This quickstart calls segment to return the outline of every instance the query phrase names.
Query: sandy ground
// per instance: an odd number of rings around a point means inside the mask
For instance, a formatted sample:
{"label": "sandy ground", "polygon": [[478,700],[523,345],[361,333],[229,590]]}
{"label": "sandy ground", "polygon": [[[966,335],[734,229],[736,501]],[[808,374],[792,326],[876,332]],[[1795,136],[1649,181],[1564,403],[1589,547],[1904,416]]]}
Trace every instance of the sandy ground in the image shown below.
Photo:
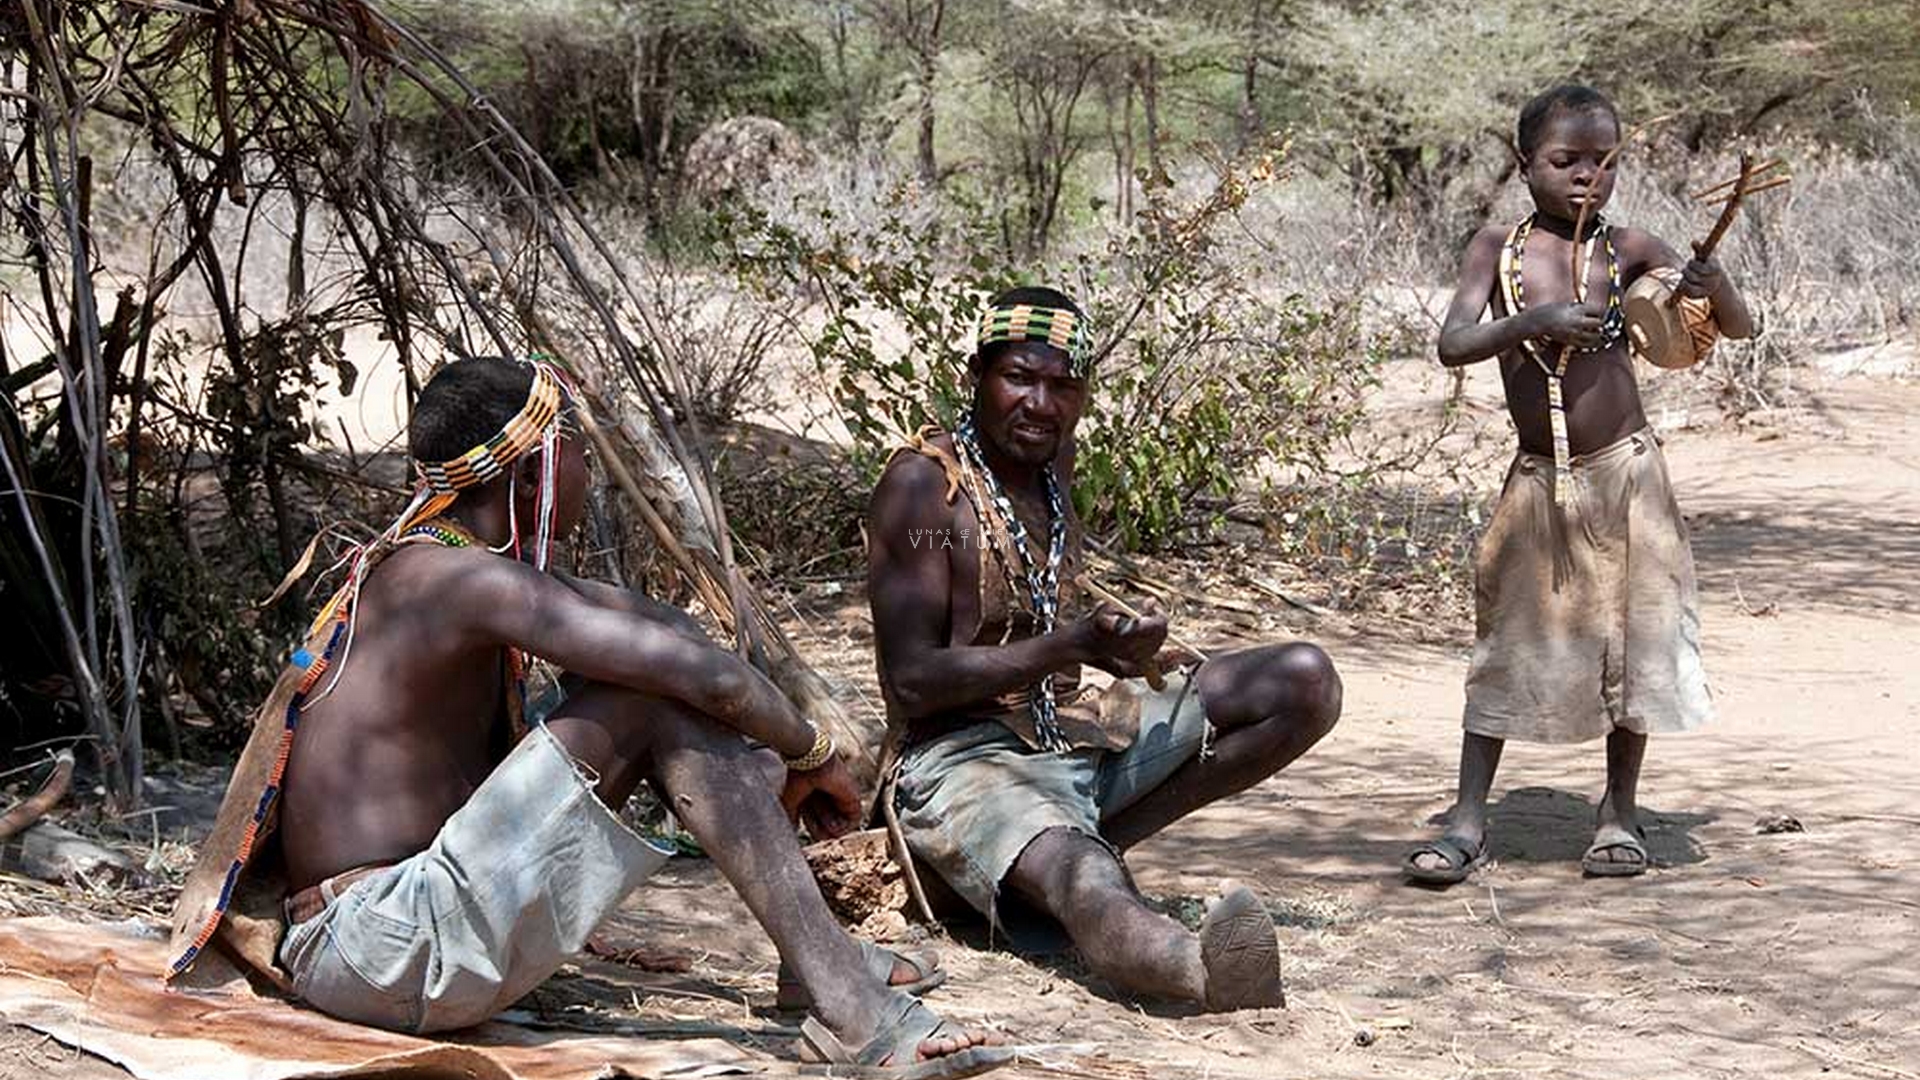
{"label": "sandy ground", "polygon": [[[932,1001],[961,1020],[999,1022],[1026,1041],[1085,1044],[1091,1055],[1047,1055],[1069,1075],[1261,1077],[1665,1077],[1826,1076],[1892,1080],[1920,1076],[1920,838],[1920,747],[1920,450],[1920,383],[1859,374],[1810,374],[1806,409],[1766,425],[1673,431],[1667,446],[1701,570],[1706,647],[1720,719],[1700,734],[1654,741],[1641,796],[1657,868],[1642,879],[1583,881],[1578,868],[1605,770],[1599,746],[1510,748],[1494,794],[1492,868],[1446,893],[1403,885],[1395,863],[1450,801],[1467,641],[1430,645],[1285,608],[1256,620],[1271,637],[1312,636],[1333,651],[1346,679],[1346,719],[1325,744],[1283,776],[1202,813],[1135,851],[1132,861],[1144,890],[1165,897],[1206,896],[1230,876],[1261,890],[1282,927],[1291,1007],[1216,1018],[1136,1007],[1089,983],[1073,962],[1043,967],[956,943],[946,949],[955,981]],[[577,1015],[585,1002],[604,1020],[676,1017],[735,1025],[744,1037],[776,1046],[794,1019],[770,1012],[773,953],[707,863],[679,860],[621,914],[614,936],[694,955],[686,975],[644,975],[590,961],[552,981],[534,1001],[539,1010]],[[852,589],[814,604],[798,636],[857,702],[871,703],[870,643],[860,598]],[[119,1077],[119,1071],[17,1029],[0,1034],[0,1076]],[[1497,387],[1476,374],[1468,401],[1484,417],[1497,417]],[[1780,813],[1804,822],[1805,833],[1759,834],[1755,824]],[[1407,387],[1409,407],[1440,388],[1432,379]],[[1014,1075],[1056,1075],[1038,1064]]]}

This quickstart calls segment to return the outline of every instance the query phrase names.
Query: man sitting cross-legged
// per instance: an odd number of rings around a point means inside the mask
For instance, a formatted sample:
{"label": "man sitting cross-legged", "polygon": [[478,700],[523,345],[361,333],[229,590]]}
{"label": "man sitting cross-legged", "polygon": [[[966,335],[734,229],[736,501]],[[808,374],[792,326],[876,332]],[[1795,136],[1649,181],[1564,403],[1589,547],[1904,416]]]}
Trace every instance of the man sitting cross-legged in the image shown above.
{"label": "man sitting cross-legged", "polygon": [[[627,591],[545,572],[549,542],[579,522],[587,486],[584,451],[569,425],[571,405],[561,376],[548,366],[478,358],[444,366],[419,395],[408,437],[423,485],[398,522],[349,560],[348,583],[325,609],[259,717],[214,829],[176,910],[177,977],[218,942],[316,1008],[348,1020],[417,1033],[481,1023],[551,975],[666,855],[624,828],[615,812],[644,779],[653,785],[761,922],[812,1003],[802,1053],[838,1064],[887,1066],[909,1077],[968,1076],[1012,1057],[1000,1038],[946,1024],[890,983],[922,982],[929,971],[849,938],[833,919],[802,857],[783,805],[819,804],[832,825],[848,825],[859,801],[829,742],[753,669],[707,640],[685,614]],[[521,662],[530,654],[568,671],[572,692],[540,722],[519,724]],[[286,931],[263,935],[239,897],[283,865]]]}
{"label": "man sitting cross-legged", "polygon": [[[1075,430],[1088,394],[1085,320],[1068,297],[1049,289],[1014,289],[991,300],[972,365],[975,401],[953,433],[925,432],[886,469],[871,502],[869,584],[881,683],[902,746],[894,799],[912,853],[998,925],[1007,899],[1021,900],[1061,923],[1092,969],[1128,991],[1224,1009],[1282,1004],[1277,939],[1265,908],[1249,889],[1236,886],[1211,907],[1198,938],[1148,906],[1131,882],[1121,854],[1194,810],[1271,777],[1328,733],[1338,718],[1342,685],[1326,653],[1297,642],[1224,655],[1150,685],[1168,626],[1157,614],[1128,618],[1109,608],[1084,609],[1077,601],[1082,539],[1070,497]],[[1097,696],[1081,691],[1078,671],[1090,663],[1120,680]]]}

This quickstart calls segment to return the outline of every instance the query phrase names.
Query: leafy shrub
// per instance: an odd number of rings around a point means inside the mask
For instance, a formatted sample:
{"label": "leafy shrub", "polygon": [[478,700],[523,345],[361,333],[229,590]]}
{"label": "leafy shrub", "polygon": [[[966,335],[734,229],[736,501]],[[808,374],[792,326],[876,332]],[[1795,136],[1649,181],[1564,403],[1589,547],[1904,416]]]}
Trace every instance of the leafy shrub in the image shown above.
{"label": "leafy shrub", "polygon": [[1283,149],[1271,146],[1238,163],[1217,163],[1203,192],[1183,199],[1170,184],[1150,185],[1146,207],[1131,226],[1051,263],[1015,266],[1002,251],[989,218],[960,202],[936,202],[907,182],[877,190],[862,206],[833,205],[812,187],[787,200],[738,210],[722,222],[718,250],[738,275],[764,295],[810,299],[823,314],[796,326],[800,342],[827,381],[860,466],[871,478],[889,450],[926,423],[952,424],[966,404],[965,370],[974,326],[986,295],[1019,282],[1047,282],[1073,292],[1095,322],[1099,361],[1094,395],[1080,431],[1075,500],[1087,524],[1131,549],[1163,546],[1208,523],[1243,485],[1280,470],[1323,466],[1331,442],[1354,431],[1372,356],[1356,347],[1357,303],[1325,309],[1297,294],[1275,292],[1218,241],[1251,194],[1278,178]]}

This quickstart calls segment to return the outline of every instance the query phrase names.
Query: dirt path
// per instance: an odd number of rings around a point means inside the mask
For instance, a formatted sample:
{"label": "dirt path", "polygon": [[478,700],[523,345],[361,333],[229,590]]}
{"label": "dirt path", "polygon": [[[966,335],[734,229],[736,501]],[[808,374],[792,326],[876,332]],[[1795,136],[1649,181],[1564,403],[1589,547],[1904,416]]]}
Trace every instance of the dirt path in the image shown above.
{"label": "dirt path", "polygon": [[[1092,989],[1074,974],[956,945],[947,954],[956,979],[935,1000],[951,1016],[1002,1020],[1025,1039],[1097,1045],[1100,1056],[1075,1062],[1078,1075],[1260,1077],[1647,1077],[1826,1076],[1900,1080],[1920,1074],[1920,810],[1920,748],[1920,450],[1920,384],[1858,377],[1816,384],[1805,424],[1673,434],[1667,446],[1701,565],[1706,643],[1720,720],[1700,734],[1654,742],[1642,791],[1658,868],[1642,880],[1583,881],[1578,868],[1604,772],[1598,746],[1510,748],[1494,797],[1494,868],[1444,894],[1403,886],[1393,867],[1449,801],[1467,646],[1416,645],[1317,630],[1293,611],[1280,621],[1334,650],[1346,678],[1348,715],[1329,743],[1280,779],[1203,813],[1133,855],[1141,886],[1158,895],[1206,896],[1227,876],[1255,883],[1284,927],[1291,1008],[1222,1018],[1144,1012]],[[621,932],[698,955],[687,976],[649,977],[662,995],[690,989],[704,998],[603,995],[610,970],[591,963],[542,992],[550,1007],[603,999],[606,1009],[725,1020],[774,1041],[787,1021],[744,1005],[770,997],[773,954],[705,863],[685,862],[631,900]],[[871,686],[870,644],[856,597],[804,633],[807,651],[856,688]],[[0,1043],[0,1075],[107,1076],[118,1072],[16,1030]],[[1759,835],[1755,823],[1777,813],[1799,818],[1807,832]],[[1474,382],[1469,395],[1484,410],[1487,387]]]}
{"label": "dirt path", "polygon": [[[1279,622],[1327,642],[1346,675],[1348,715],[1330,742],[1281,778],[1200,815],[1133,854],[1141,886],[1163,896],[1206,896],[1227,876],[1255,882],[1283,925],[1292,1008],[1224,1018],[1145,1014],[1060,971],[962,947],[949,950],[956,978],[938,1002],[963,1019],[1004,1019],[1025,1038],[1101,1046],[1097,1074],[1316,1077],[1630,1077],[1843,1076],[1899,1080],[1920,1071],[1920,928],[1920,754],[1913,737],[1920,714],[1920,456],[1920,384],[1856,378],[1814,386],[1811,410],[1792,425],[1673,433],[1667,445],[1701,566],[1706,644],[1720,718],[1702,734],[1654,742],[1642,791],[1657,869],[1641,880],[1583,881],[1579,871],[1605,769],[1598,747],[1511,747],[1494,796],[1494,868],[1441,894],[1402,885],[1394,864],[1450,800],[1467,645],[1405,645],[1356,633],[1327,637],[1289,612]],[[809,654],[830,657],[835,677],[870,686],[869,645],[856,601],[815,626]],[[729,919],[707,886],[642,895],[643,919],[708,941]],[[1801,820],[1805,834],[1758,834],[1756,823],[1781,813]],[[771,961],[752,936],[728,939],[743,960]],[[1490,388],[1475,381],[1468,394],[1486,416]]]}

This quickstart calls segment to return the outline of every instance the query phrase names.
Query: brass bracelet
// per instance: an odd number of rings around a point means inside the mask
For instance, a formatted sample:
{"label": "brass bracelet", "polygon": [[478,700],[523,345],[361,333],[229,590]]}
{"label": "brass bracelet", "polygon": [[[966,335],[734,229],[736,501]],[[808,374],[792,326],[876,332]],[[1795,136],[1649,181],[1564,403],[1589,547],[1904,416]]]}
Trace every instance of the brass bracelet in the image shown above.
{"label": "brass bracelet", "polygon": [[835,750],[832,738],[824,728],[816,728],[815,740],[810,750],[800,757],[783,759],[788,771],[797,773],[813,771],[822,767],[833,757]]}

